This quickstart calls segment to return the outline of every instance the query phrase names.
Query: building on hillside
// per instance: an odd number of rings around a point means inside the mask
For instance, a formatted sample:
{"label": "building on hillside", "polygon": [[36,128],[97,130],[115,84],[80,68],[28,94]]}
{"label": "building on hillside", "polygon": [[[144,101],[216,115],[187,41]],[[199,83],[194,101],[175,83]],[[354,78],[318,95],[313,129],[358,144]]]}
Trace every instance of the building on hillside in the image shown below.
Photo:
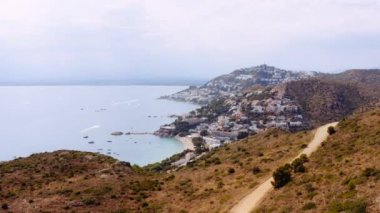
{"label": "building on hillside", "polygon": [[207,149],[212,150],[222,145],[221,141],[215,138],[207,137],[203,137],[204,141],[205,139],[206,148],[209,148]]}

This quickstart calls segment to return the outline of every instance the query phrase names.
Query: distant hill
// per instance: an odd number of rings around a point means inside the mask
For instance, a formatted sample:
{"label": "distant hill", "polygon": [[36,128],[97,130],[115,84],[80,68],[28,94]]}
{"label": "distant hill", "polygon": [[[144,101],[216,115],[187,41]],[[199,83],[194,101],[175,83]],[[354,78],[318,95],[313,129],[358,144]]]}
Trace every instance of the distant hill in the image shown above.
{"label": "distant hill", "polygon": [[362,96],[370,96],[374,97],[378,99],[380,98],[379,86],[380,82],[380,69],[368,69],[370,70],[362,69],[356,69],[354,70],[349,70],[341,73],[335,74],[331,74],[323,75],[319,76],[323,79],[331,80],[342,83],[351,84],[357,87]]}
{"label": "distant hill", "polygon": [[276,85],[282,83],[311,77],[318,74],[315,72],[297,72],[285,70],[266,65],[262,65],[254,67],[239,69],[232,72],[232,73],[220,76],[199,87],[193,86],[185,90],[179,92],[175,94],[162,97],[162,98],[182,101],[191,102],[199,104],[207,104],[216,99],[223,97],[227,97],[231,95],[234,95],[248,88],[255,86],[263,86]]}
{"label": "distant hill", "polygon": [[286,84],[285,91],[285,96],[295,101],[300,107],[304,116],[313,126],[339,120],[344,117],[351,114],[367,103],[365,97],[361,95],[357,87],[353,86],[353,85],[318,79],[308,79],[306,80],[302,80]]}
{"label": "distant hill", "polygon": [[364,111],[365,110],[379,105],[380,101],[380,70],[351,70],[337,74],[325,74],[317,77],[286,83],[284,87],[285,88],[284,95],[297,102],[300,107],[304,115],[314,126],[342,119],[344,117],[349,115],[358,110]]}

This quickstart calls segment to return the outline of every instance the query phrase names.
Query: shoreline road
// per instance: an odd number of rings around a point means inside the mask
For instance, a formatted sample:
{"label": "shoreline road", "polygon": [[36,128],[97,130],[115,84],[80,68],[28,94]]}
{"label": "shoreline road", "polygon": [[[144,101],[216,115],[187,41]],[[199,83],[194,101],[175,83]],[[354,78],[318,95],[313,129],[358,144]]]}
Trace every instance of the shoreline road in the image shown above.
{"label": "shoreline road", "polygon": [[[274,179],[271,177],[266,180],[266,181],[262,183],[257,187],[250,193],[240,200],[230,211],[232,213],[249,213],[256,209],[267,194],[273,190],[271,182]],[[327,139],[329,135],[327,131],[328,127],[332,126],[335,127],[339,122],[334,122],[322,126],[317,129],[315,134],[313,138],[306,148],[294,159],[298,158],[300,155],[305,154],[309,157],[312,153],[316,151],[323,141]]]}

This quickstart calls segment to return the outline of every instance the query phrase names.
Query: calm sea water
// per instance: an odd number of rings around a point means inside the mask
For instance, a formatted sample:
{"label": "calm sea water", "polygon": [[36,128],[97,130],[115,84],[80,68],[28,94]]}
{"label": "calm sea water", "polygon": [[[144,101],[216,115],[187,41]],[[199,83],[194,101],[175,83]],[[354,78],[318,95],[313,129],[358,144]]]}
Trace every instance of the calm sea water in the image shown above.
{"label": "calm sea water", "polygon": [[[174,139],[162,138],[151,135],[133,135],[113,136],[109,134],[115,131],[148,132],[155,132],[161,125],[174,121],[168,115],[185,113],[196,108],[197,105],[156,99],[162,95],[170,94],[184,89],[184,87],[166,86],[32,86],[18,87],[0,87],[0,95],[1,99],[0,110],[0,161],[12,160],[16,157],[24,157],[34,153],[65,149],[97,152],[108,155],[118,159],[140,165],[144,165],[159,161],[183,150],[182,144]],[[95,144],[88,144],[91,140]]]}

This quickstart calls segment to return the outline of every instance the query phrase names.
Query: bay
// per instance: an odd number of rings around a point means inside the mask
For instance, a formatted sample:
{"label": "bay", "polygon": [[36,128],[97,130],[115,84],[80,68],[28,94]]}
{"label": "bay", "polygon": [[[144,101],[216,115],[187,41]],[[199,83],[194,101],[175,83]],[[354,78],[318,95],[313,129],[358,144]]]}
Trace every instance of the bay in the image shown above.
{"label": "bay", "polygon": [[0,88],[0,161],[12,160],[17,157],[26,157],[33,153],[48,152],[58,150],[74,150],[96,152],[111,156],[117,159],[142,166],[162,160],[183,150],[182,144],[177,140],[170,138],[162,138],[152,135],[132,135],[112,136],[111,133],[116,131],[129,132],[152,133],[162,125],[175,120],[168,115],[186,113],[198,107],[192,104],[156,99],[161,96],[174,93],[185,88],[180,86],[5,86]]}

